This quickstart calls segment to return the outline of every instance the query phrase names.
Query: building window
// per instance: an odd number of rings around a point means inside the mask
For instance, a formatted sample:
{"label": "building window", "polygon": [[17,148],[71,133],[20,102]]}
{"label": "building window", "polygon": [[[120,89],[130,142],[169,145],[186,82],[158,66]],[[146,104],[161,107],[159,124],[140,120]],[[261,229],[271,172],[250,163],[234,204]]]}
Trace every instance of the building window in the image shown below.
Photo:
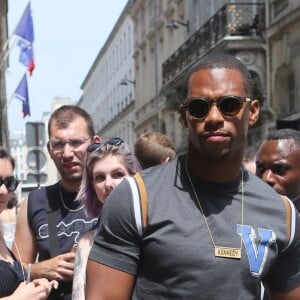
{"label": "building window", "polygon": [[123,54],[123,58],[125,61],[127,54],[127,40],[126,31],[123,35],[124,47],[123,52],[124,50]]}
{"label": "building window", "polygon": [[128,53],[130,53],[132,48],[131,41],[131,28],[132,27],[128,26]]}
{"label": "building window", "polygon": [[157,4],[157,11],[159,17],[162,13],[162,0],[159,0]]}
{"label": "building window", "polygon": [[273,16],[275,17],[282,12],[282,10],[286,8],[288,5],[288,0],[274,0],[273,5]]}
{"label": "building window", "polygon": [[145,31],[146,25],[145,23],[146,21],[145,18],[146,20],[145,15],[145,11],[144,7],[142,7],[141,12],[140,18],[141,30],[141,40],[145,35]]}

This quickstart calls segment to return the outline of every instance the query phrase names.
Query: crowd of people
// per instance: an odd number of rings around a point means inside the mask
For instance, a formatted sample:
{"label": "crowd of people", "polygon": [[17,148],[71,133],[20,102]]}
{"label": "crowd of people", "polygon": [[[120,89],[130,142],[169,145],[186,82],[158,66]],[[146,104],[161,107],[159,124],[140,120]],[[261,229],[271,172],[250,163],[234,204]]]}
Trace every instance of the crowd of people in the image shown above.
{"label": "crowd of people", "polygon": [[19,182],[14,175],[15,161],[5,149],[0,149],[0,212],[5,216],[12,212],[17,217],[14,240],[5,235],[4,225],[0,227],[0,299],[73,299],[77,300],[120,299],[258,299],[293,300],[300,299],[300,199],[300,132],[292,129],[283,129],[270,132],[268,137],[246,149],[248,128],[256,124],[260,109],[259,100],[254,98],[252,77],[244,64],[230,54],[209,54],[200,59],[187,75],[188,96],[179,107],[181,119],[187,130],[187,152],[179,155],[169,137],[159,132],[150,132],[140,135],[132,149],[119,137],[104,138],[97,135],[90,115],[83,109],[74,105],[64,105],[53,112],[48,123],[48,152],[60,175],[58,183],[31,191],[14,212],[7,209],[18,205],[14,194]]}

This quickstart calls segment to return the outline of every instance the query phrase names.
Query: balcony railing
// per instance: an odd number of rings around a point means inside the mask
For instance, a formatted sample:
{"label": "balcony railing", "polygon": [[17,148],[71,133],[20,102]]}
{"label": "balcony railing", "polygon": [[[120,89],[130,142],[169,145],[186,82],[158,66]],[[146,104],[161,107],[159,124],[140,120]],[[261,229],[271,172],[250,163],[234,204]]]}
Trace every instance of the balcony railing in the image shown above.
{"label": "balcony railing", "polygon": [[263,3],[238,3],[234,4],[226,4],[201,27],[195,33],[164,62],[162,67],[163,77],[163,84],[165,84],[202,56],[209,50],[215,47],[227,36],[261,36],[261,32],[265,30],[265,7]]}

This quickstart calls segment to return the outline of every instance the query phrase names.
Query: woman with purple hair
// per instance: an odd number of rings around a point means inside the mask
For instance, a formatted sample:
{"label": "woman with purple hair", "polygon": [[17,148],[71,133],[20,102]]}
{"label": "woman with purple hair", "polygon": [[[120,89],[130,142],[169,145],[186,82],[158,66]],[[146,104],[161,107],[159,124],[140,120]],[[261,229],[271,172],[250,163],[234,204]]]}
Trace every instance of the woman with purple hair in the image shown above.
{"label": "woman with purple hair", "polygon": [[[106,199],[112,190],[122,181],[125,176],[132,176],[141,169],[139,164],[127,145],[119,138],[113,138],[103,143],[95,143],[90,145],[87,150],[83,175],[82,183],[77,197],[80,199],[85,206],[86,213],[91,217],[95,217],[100,216],[102,207]],[[93,230],[83,235],[77,246],[76,253],[73,284],[72,299],[85,299],[85,271],[89,252],[93,242],[96,230]]]}

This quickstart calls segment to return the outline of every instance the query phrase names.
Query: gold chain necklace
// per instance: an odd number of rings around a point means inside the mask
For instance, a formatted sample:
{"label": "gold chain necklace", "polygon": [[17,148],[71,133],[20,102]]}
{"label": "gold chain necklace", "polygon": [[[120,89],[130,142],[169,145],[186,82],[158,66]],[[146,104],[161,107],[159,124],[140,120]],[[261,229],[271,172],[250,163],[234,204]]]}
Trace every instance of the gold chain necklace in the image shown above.
{"label": "gold chain necklace", "polygon": [[[212,233],[208,224],[207,219],[204,214],[198,195],[192,181],[187,165],[187,160],[186,158],[185,164],[185,168],[187,176],[193,191],[193,193],[196,199],[207,228],[211,240],[214,247],[215,255],[217,257],[231,258],[236,259],[240,259],[241,257],[242,242],[242,238],[241,236],[241,241],[240,248],[217,246],[214,241]],[[242,187],[242,206],[241,221],[241,225],[243,225],[244,221],[244,189],[243,174],[243,170],[242,173],[241,181]]]}
{"label": "gold chain necklace", "polygon": [[81,210],[82,208],[83,210],[84,205],[82,205],[78,208],[76,209],[71,209],[65,204],[62,192],[61,184],[59,184],[59,194],[61,202],[63,206],[67,211],[72,212],[76,212]]}

